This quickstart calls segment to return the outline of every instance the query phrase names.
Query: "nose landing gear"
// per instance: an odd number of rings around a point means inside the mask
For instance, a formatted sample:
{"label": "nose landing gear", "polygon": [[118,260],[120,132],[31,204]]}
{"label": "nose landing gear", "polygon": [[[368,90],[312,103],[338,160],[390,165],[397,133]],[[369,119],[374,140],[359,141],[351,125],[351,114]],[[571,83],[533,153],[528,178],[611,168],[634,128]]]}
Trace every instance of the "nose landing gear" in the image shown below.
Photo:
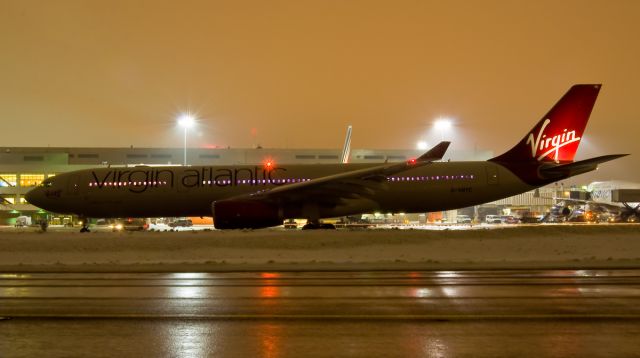
{"label": "nose landing gear", "polygon": [[80,217],[81,223],[82,221],[82,226],[79,233],[90,232],[89,225],[89,220],[88,218]]}

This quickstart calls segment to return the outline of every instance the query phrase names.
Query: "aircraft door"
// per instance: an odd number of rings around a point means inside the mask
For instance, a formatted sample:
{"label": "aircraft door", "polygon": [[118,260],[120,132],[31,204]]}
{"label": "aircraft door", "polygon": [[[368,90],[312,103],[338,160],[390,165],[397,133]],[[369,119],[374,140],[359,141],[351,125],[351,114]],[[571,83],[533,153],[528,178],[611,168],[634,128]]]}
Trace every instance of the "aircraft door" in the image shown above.
{"label": "aircraft door", "polygon": [[494,164],[489,163],[486,167],[487,180],[487,184],[491,185],[495,185],[499,184],[498,167]]}

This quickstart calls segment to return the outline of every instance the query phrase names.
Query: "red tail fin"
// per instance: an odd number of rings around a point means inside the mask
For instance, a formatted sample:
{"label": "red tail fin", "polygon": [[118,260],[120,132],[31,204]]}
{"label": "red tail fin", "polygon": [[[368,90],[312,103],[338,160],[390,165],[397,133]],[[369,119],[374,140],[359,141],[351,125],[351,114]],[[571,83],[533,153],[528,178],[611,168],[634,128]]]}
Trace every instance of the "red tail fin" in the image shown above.
{"label": "red tail fin", "polygon": [[586,84],[584,85],[574,85],[569,90],[538,123],[515,147],[503,154],[490,160],[500,162],[572,162],[578,147],[588,120],[601,86],[600,84]]}

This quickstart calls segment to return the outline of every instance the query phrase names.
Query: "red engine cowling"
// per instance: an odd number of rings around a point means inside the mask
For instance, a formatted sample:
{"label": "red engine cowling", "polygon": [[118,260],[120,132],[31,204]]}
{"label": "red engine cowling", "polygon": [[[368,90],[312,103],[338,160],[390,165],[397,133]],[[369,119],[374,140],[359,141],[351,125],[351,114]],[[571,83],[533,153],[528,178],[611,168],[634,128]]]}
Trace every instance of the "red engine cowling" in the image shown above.
{"label": "red engine cowling", "polygon": [[212,206],[214,226],[218,229],[243,229],[248,228],[252,229],[263,228],[280,225],[282,224],[284,219],[280,211],[277,207],[259,201],[239,200],[223,200],[214,202]]}

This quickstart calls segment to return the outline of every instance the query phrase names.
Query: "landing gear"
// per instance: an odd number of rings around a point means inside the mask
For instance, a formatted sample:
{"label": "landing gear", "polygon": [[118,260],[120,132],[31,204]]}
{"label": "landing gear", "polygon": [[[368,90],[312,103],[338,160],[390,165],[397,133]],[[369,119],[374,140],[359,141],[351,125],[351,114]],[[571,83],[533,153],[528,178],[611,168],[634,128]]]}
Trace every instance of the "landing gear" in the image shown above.
{"label": "landing gear", "polygon": [[334,230],[336,229],[334,225],[332,224],[326,223],[322,223],[318,221],[313,221],[309,220],[302,228],[302,230],[319,230],[317,229],[326,230]]}
{"label": "landing gear", "polygon": [[42,232],[46,232],[48,227],[48,222],[46,219],[42,219],[39,224]]}
{"label": "landing gear", "polygon": [[89,220],[90,219],[81,217],[80,219],[82,223],[82,226],[79,233],[90,232],[89,225]]}

